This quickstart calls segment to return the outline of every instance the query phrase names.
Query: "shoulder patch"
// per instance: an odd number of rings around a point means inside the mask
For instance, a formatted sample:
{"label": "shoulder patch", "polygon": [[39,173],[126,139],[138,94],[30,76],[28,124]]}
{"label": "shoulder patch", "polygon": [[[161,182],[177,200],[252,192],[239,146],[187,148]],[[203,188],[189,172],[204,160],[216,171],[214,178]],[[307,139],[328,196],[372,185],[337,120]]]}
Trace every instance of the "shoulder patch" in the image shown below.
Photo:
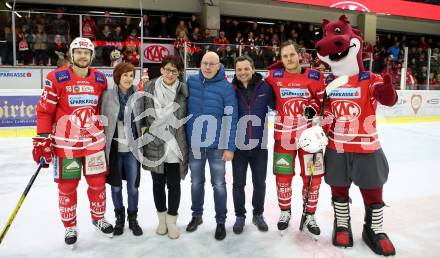
{"label": "shoulder patch", "polygon": [[51,88],[52,86],[52,81],[48,79],[45,79],[44,87],[45,86]]}
{"label": "shoulder patch", "polygon": [[336,77],[332,74],[328,74],[326,78],[325,79],[325,84],[327,84],[334,80],[335,78]]}
{"label": "shoulder patch", "polygon": [[284,69],[275,69],[273,72],[273,78],[282,78],[284,75]]}
{"label": "shoulder patch", "polygon": [[309,70],[308,73],[308,78],[311,79],[316,80],[320,80],[320,72],[313,70]]}
{"label": "shoulder patch", "polygon": [[360,72],[358,76],[358,79],[359,81],[368,80],[370,79],[370,72]]}
{"label": "shoulder patch", "polygon": [[99,72],[95,71],[94,73],[95,77],[95,81],[98,83],[105,83],[106,79],[105,80],[105,75]]}
{"label": "shoulder patch", "polygon": [[59,83],[71,80],[71,78],[69,72],[66,70],[63,70],[55,72],[55,77],[58,83]]}

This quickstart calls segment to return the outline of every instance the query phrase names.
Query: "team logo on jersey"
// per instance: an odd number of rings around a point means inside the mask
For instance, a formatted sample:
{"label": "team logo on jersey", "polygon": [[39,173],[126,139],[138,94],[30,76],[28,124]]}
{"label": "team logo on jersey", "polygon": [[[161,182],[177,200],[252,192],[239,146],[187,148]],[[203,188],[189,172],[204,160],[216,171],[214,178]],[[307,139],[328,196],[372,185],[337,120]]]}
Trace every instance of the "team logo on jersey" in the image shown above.
{"label": "team logo on jersey", "polygon": [[282,78],[284,75],[284,70],[282,69],[276,69],[275,71],[274,69],[273,77],[276,78]]}
{"label": "team logo on jersey", "polygon": [[292,88],[281,88],[280,90],[280,94],[281,98],[309,98],[310,96],[308,89]]}
{"label": "team logo on jersey", "polygon": [[95,116],[94,111],[91,107],[82,107],[84,108],[79,108],[77,109],[71,114],[70,119],[71,123],[76,127],[82,129],[88,129],[92,128],[94,124],[98,121],[98,118]]}
{"label": "team logo on jersey", "polygon": [[283,111],[285,115],[295,117],[302,117],[304,107],[307,103],[308,102],[304,99],[292,99],[287,101],[286,101],[283,106]]}
{"label": "team logo on jersey", "polygon": [[105,81],[105,77],[102,73],[98,72],[94,72],[95,76],[95,81],[98,83],[104,83]]}
{"label": "team logo on jersey", "polygon": [[360,72],[358,78],[359,81],[366,80],[370,80],[370,72]]}
{"label": "team logo on jersey", "polygon": [[356,103],[352,101],[344,100],[336,100],[338,101],[334,101],[331,103],[332,113],[334,114],[335,118],[336,119],[342,122],[350,122],[355,120],[358,119],[361,113],[361,109],[359,105]]}
{"label": "team logo on jersey", "polygon": [[69,81],[71,79],[70,76],[69,72],[66,70],[62,70],[57,72],[56,71],[55,76],[57,80],[57,82],[61,83],[62,82]]}
{"label": "team logo on jersey", "polygon": [[318,71],[310,70],[308,73],[308,78],[311,79],[316,80],[320,80],[320,73]]}
{"label": "team logo on jersey", "polygon": [[[361,91],[360,87],[356,87],[358,88],[338,88],[333,90],[330,94],[329,98],[340,99],[359,99],[361,96]],[[350,85],[345,85],[348,86]]]}
{"label": "team logo on jersey", "polygon": [[[94,95],[85,94],[81,95],[69,95],[68,98],[69,106],[73,107],[78,106],[96,106],[98,103],[98,96]],[[74,91],[76,86],[74,86]]]}

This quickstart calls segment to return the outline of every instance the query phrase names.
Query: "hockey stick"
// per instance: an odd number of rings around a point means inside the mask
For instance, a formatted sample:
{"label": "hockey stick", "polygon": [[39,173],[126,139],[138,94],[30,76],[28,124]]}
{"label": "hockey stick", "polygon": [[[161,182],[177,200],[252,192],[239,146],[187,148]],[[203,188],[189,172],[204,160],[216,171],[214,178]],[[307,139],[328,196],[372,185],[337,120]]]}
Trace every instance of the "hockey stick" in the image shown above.
{"label": "hockey stick", "polygon": [[15,208],[9,218],[6,224],[1,233],[0,238],[0,244],[1,244],[3,240],[18,212],[28,193],[40,171],[42,167],[45,163],[44,159],[41,159],[41,160],[36,171],[31,178],[24,191]]}
{"label": "hockey stick", "polygon": [[[323,116],[324,114],[325,105],[327,98],[333,90],[340,87],[344,85],[348,82],[348,76],[344,75],[341,76],[335,79],[326,86],[323,98],[321,105],[320,116],[318,123],[318,125],[321,125]],[[303,230],[303,226],[306,216],[307,205],[309,201],[310,191],[312,181],[312,177],[314,172],[315,166],[316,153],[313,153],[312,162],[311,166],[310,167],[310,172],[305,199],[303,205],[303,210],[300,223],[300,227],[299,228],[301,232]]]}

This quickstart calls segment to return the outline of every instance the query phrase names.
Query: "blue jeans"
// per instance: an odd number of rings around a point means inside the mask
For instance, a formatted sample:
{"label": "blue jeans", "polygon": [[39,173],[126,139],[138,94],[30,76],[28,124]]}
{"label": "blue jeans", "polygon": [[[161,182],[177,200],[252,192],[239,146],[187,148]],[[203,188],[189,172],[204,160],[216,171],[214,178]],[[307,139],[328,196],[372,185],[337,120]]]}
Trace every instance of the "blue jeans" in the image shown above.
{"label": "blue jeans", "polygon": [[233,176],[233,196],[235,212],[235,215],[245,217],[246,210],[245,207],[245,193],[244,189],[246,184],[246,178],[248,165],[250,165],[252,176],[253,189],[252,202],[254,215],[261,215],[264,210],[264,205],[266,186],[267,165],[268,157],[268,153],[267,149],[260,149],[256,148],[251,150],[237,150],[234,154],[234,159],[232,160]]}
{"label": "blue jeans", "polygon": [[[125,176],[127,183],[128,205],[127,210],[131,212],[137,212],[138,206],[138,189],[135,185],[137,176],[139,169],[137,160],[131,152],[118,152],[117,156],[118,160],[118,168]],[[111,186],[112,199],[115,209],[123,208],[122,187]]]}
{"label": "blue jeans", "polygon": [[203,215],[204,194],[205,194],[204,188],[205,180],[205,166],[207,159],[210,167],[211,182],[214,192],[214,199],[216,216],[215,216],[217,224],[224,224],[226,220],[227,206],[226,207],[227,195],[225,177],[225,161],[222,160],[223,150],[216,149],[200,148],[201,155],[200,159],[196,159],[190,149],[189,164],[191,172],[191,192],[192,204],[191,208],[193,212],[192,215],[194,217]]}

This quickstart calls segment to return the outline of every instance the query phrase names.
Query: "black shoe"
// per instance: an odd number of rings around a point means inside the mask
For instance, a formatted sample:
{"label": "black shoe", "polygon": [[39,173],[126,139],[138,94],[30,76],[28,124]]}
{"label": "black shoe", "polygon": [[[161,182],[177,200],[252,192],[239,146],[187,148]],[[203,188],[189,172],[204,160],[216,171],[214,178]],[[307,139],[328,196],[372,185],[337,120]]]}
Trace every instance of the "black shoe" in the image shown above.
{"label": "black shoe", "polygon": [[143,234],[142,228],[139,225],[137,219],[137,210],[133,212],[131,212],[127,210],[128,217],[127,218],[129,225],[129,229],[132,230],[132,231],[135,236],[139,236]]}
{"label": "black shoe", "polygon": [[243,231],[245,224],[245,217],[243,216],[238,216],[237,215],[236,220],[233,226],[233,232],[236,234],[241,234]]}
{"label": "black shoe", "polygon": [[195,216],[197,217],[192,217],[191,221],[189,223],[186,228],[187,233],[188,232],[192,232],[196,231],[198,226],[203,223],[202,217]]}
{"label": "black shoe", "polygon": [[226,237],[226,233],[225,226],[224,224],[217,224],[216,230],[215,233],[215,238],[218,240],[222,240]]}
{"label": "black shoe", "polygon": [[264,232],[268,231],[268,226],[264,219],[263,215],[261,214],[257,215],[254,215],[252,220],[253,224],[257,226],[257,227],[260,231]]}
{"label": "black shoe", "polygon": [[71,227],[69,227],[65,229],[65,243],[68,245],[74,245],[76,243],[77,239],[77,230],[75,226]]}
{"label": "black shoe", "polygon": [[124,207],[121,208],[113,210],[115,211],[116,222],[115,223],[113,235],[122,235],[124,230],[125,222],[125,211]]}
{"label": "black shoe", "polygon": [[104,218],[97,220],[93,220],[92,223],[98,231],[102,233],[103,235],[111,238],[112,236],[113,238],[113,233],[114,229],[112,225],[108,222],[107,222],[105,218]]}

